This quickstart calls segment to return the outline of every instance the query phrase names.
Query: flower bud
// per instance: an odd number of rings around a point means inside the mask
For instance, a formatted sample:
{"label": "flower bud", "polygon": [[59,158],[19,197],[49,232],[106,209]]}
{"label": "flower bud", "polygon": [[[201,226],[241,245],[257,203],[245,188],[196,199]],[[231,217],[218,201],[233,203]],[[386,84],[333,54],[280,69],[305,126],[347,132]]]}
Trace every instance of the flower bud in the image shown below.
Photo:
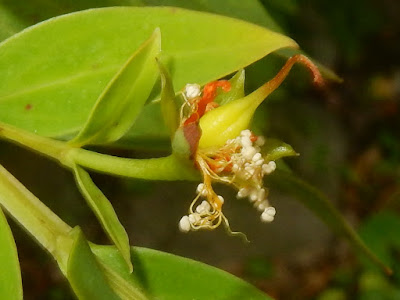
{"label": "flower bud", "polygon": [[277,88],[287,76],[294,63],[300,62],[306,65],[311,71],[314,77],[314,82],[318,83],[322,83],[322,78],[317,68],[309,59],[302,55],[295,55],[289,59],[281,70],[274,78],[246,97],[238,99],[214,109],[208,112],[201,117],[199,123],[202,133],[199,143],[199,148],[220,147],[224,145],[229,140],[234,138],[239,135],[241,131],[249,128],[250,123],[257,107],[263,102],[265,98]]}

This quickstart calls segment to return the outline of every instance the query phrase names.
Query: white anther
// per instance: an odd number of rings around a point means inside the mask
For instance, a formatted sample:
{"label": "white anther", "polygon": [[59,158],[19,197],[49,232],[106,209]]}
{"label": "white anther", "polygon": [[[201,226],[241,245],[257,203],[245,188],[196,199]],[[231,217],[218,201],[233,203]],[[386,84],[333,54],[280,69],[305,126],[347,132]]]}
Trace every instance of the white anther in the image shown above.
{"label": "white anther", "polygon": [[270,168],[272,171],[270,172],[272,172],[276,169],[276,165],[275,161],[270,161],[268,164]]}
{"label": "white anther", "polygon": [[196,191],[198,193],[202,193],[202,192],[204,189],[204,183],[199,183],[201,184],[198,184]]}
{"label": "white anther", "polygon": [[235,174],[235,172],[239,171],[240,168],[238,164],[234,163],[232,167],[232,170]]}
{"label": "white anther", "polygon": [[260,161],[258,160],[262,159],[262,157],[261,153],[257,152],[259,153],[254,154],[253,158],[252,156],[252,161],[255,162]]}
{"label": "white anther", "polygon": [[262,169],[264,174],[269,174],[273,172],[276,168],[276,163],[274,161],[270,161],[269,163],[262,165]]}
{"label": "white anther", "polygon": [[224,198],[222,196],[218,195],[218,199],[220,200],[223,205],[224,202]]}
{"label": "white anther", "polygon": [[253,159],[252,158],[257,152],[255,148],[250,146],[251,147],[243,148],[242,150],[242,154],[245,159],[249,160]]}
{"label": "white anther", "polygon": [[251,135],[251,131],[248,129],[241,131],[241,136],[245,136],[250,137]]}
{"label": "white anther", "polygon": [[252,190],[250,194],[249,198],[251,202],[254,202],[258,200],[258,191],[256,190]]}
{"label": "white anther", "polygon": [[261,218],[260,216],[262,222],[270,223],[271,222],[274,220],[274,216],[272,216],[268,214],[266,214],[265,212],[261,214]]}
{"label": "white anther", "polygon": [[190,231],[191,227],[190,220],[189,222],[189,217],[185,215],[185,216],[182,217],[179,223],[179,230],[182,232],[186,233]]}
{"label": "white anther", "polygon": [[252,143],[249,137],[245,136],[244,136],[242,137],[241,138],[241,144],[243,148],[247,148],[252,146]]}
{"label": "white anther", "polygon": [[262,201],[262,202],[258,204],[257,209],[260,211],[264,211],[264,213],[269,204],[267,201]]}
{"label": "white anther", "polygon": [[262,159],[260,159],[257,161],[255,163],[256,166],[262,166],[264,162],[264,159],[260,158]]}
{"label": "white anther", "polygon": [[201,215],[200,217],[199,213],[193,213],[189,215],[188,218],[188,219],[190,223],[191,224],[193,225],[197,223],[201,220]]}
{"label": "white anther", "polygon": [[185,96],[189,99],[191,99],[200,96],[201,92],[201,88],[200,85],[196,84],[186,84],[185,89]]}
{"label": "white anther", "polygon": [[238,191],[237,196],[239,198],[243,198],[248,196],[250,192],[251,191],[247,188],[242,188]]}
{"label": "white anther", "polygon": [[265,138],[262,136],[258,136],[258,137],[255,143],[257,146],[263,146],[265,143]]}
{"label": "white anther", "polygon": [[264,213],[269,215],[273,217],[274,217],[276,213],[276,209],[274,207],[270,206],[266,208],[265,207]]}
{"label": "white anther", "polygon": [[206,214],[210,211],[211,207],[209,203],[207,201],[203,200],[201,204],[196,207],[196,212],[200,214]]}

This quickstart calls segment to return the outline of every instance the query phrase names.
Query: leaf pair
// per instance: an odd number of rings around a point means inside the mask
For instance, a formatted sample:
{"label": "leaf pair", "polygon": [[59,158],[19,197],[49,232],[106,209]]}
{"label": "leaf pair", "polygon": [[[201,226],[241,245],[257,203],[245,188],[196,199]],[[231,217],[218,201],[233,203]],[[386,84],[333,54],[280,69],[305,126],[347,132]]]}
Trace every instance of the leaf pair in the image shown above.
{"label": "leaf pair", "polygon": [[[195,83],[203,84],[227,75],[252,63],[279,48],[297,46],[293,40],[262,27],[231,18],[176,8],[160,7],[115,7],[109,8],[88,10],[51,19],[16,35],[0,44],[0,92],[0,121],[46,136],[57,137],[73,136],[84,124],[95,102],[114,75],[128,59],[152,33],[158,26],[163,36],[163,51],[171,57],[171,71],[173,84],[179,90],[187,83]],[[163,130],[144,118],[141,127],[154,127],[156,131]],[[151,119],[155,116],[149,113]]]}
{"label": "leaf pair", "polygon": [[[198,262],[166,253],[142,248],[133,248],[129,249],[136,267],[132,274],[119,250],[111,246],[101,246],[92,244],[87,241],[79,227],[71,228],[61,220],[0,165],[0,204],[55,258],[78,298],[83,300],[102,299],[145,300],[149,294],[153,299],[186,299],[190,298],[205,299],[231,299],[247,297],[253,299],[271,299],[251,285],[225,272]],[[22,287],[16,247],[9,227],[0,209],[0,263],[2,267],[0,274],[0,299],[22,299]]]}
{"label": "leaf pair", "polygon": [[[156,58],[161,50],[161,39],[160,30],[157,28],[151,37],[140,46],[113,77],[99,97],[83,127],[76,137],[69,142],[70,146],[79,147],[90,144],[103,144],[116,141],[127,132],[141,111],[145,102],[148,98],[158,76],[157,71]],[[131,271],[133,269],[130,258],[129,241],[127,233],[121,224],[110,202],[93,182],[88,173],[76,164],[73,169],[77,183],[84,197],[108,235],[120,251]]]}

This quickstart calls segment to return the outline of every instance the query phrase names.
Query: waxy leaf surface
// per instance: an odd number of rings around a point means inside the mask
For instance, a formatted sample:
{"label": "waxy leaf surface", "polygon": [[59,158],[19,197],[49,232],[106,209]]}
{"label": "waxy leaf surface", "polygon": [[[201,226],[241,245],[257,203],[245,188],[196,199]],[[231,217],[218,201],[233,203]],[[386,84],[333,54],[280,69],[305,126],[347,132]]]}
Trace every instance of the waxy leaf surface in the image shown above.
{"label": "waxy leaf surface", "polygon": [[156,62],[156,58],[159,54],[161,50],[161,38],[159,29],[157,28],[152,35],[128,60],[111,80],[96,102],[88,119],[79,133],[69,144],[80,146],[87,144],[100,144],[112,142],[117,140],[127,132],[134,122],[148,98],[158,76],[158,72]]}
{"label": "waxy leaf surface", "polygon": [[216,300],[222,299],[239,300],[243,299],[264,300],[272,300],[268,296],[244,281],[228,273],[211,266],[182,257],[150,249],[136,247],[131,249],[132,260],[135,267],[133,274],[129,274],[124,263],[116,249],[110,246],[102,246],[92,245],[93,252],[97,257],[101,263],[120,275],[128,282],[130,282],[134,285],[141,285],[151,299],[178,300],[194,299],[199,300],[207,300],[211,299]]}
{"label": "waxy leaf surface", "polygon": [[220,78],[248,65],[273,51],[285,47],[295,47],[296,43],[289,38],[253,24],[226,17],[174,8],[149,8],[115,7],[109,8],[88,10],[52,19],[27,29],[5,41],[0,46],[0,120],[45,136],[62,136],[74,134],[81,129],[96,101],[111,79],[129,57],[152,33],[158,27],[161,32],[163,40],[163,52],[171,58],[171,74],[174,87],[179,90],[187,83],[195,82],[201,84]]}

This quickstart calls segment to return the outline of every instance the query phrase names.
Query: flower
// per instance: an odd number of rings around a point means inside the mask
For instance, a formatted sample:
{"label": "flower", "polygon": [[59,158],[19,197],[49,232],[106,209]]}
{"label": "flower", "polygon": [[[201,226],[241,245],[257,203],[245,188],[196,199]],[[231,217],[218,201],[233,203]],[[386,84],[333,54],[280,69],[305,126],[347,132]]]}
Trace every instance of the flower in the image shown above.
{"label": "flower", "polygon": [[286,77],[294,63],[300,62],[306,65],[311,71],[316,83],[322,83],[322,78],[317,68],[309,59],[302,55],[295,55],[289,59],[278,74],[271,80],[252,93],[247,96],[229,101],[225,105],[220,105],[221,101],[215,101],[218,94],[222,96],[229,93],[233,87],[230,81],[224,80],[214,81],[205,85],[202,90],[198,84],[187,84],[182,94],[185,101],[180,110],[180,126],[175,136],[176,143],[174,148],[184,140],[188,146],[185,146],[183,151],[178,149],[177,153],[189,153],[189,158],[201,172],[203,182],[197,186],[197,195],[191,203],[188,214],[182,217],[179,223],[179,229],[183,232],[202,229],[213,229],[222,224],[231,232],[228,220],[222,212],[224,198],[213,190],[213,183],[217,182],[230,185],[237,189],[237,198],[247,198],[261,214],[260,218],[262,222],[273,222],[276,212],[275,208],[270,205],[268,198],[269,190],[264,186],[263,178],[276,170],[276,159],[282,157],[296,154],[291,147],[286,151],[276,151],[273,146],[274,140],[266,139],[262,136],[258,136],[248,129],[255,111],[268,95],[276,89]]}

